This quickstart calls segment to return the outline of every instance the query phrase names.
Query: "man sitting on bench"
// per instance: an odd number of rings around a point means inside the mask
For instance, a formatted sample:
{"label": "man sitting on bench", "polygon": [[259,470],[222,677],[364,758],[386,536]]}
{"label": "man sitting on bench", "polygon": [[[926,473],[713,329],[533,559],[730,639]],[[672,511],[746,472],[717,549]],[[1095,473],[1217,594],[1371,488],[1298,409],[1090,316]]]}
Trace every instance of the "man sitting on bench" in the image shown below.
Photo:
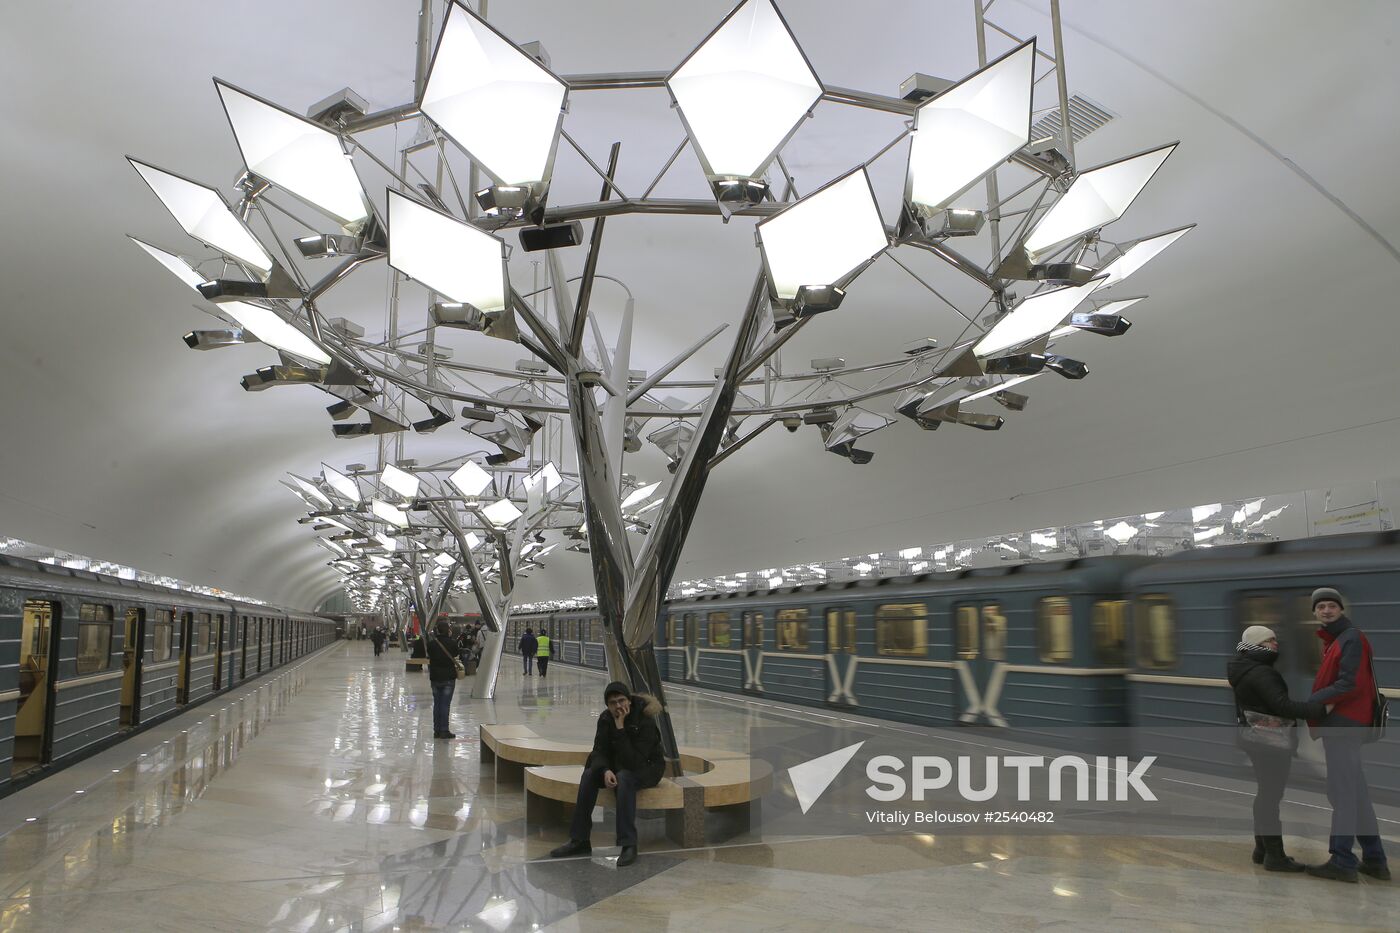
{"label": "man sitting on bench", "polygon": [[611,682],[605,689],[606,710],[599,716],[593,746],[580,782],[570,833],[570,841],[552,850],[549,856],[557,858],[591,853],[592,816],[600,786],[615,789],[617,802],[616,819],[616,842],[622,848],[616,865],[623,867],[633,864],[637,856],[636,814],[638,790],[656,786],[663,775],[665,765],[659,728],[654,720],[661,711],[661,704],[655,698],[645,694],[633,695],[622,682]]}

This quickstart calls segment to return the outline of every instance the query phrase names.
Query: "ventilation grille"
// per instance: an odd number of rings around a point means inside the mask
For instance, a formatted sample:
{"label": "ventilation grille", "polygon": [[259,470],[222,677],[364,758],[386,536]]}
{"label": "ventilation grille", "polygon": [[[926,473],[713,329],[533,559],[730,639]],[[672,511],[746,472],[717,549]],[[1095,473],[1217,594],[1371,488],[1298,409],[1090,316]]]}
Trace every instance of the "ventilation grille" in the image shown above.
{"label": "ventilation grille", "polygon": [[[1078,95],[1072,95],[1069,104],[1069,113],[1073,139],[1076,143],[1113,120],[1116,115],[1097,104]],[[1061,130],[1060,112],[1058,107],[1049,112],[1032,126],[1030,139],[1035,140],[1047,137],[1059,137]]]}

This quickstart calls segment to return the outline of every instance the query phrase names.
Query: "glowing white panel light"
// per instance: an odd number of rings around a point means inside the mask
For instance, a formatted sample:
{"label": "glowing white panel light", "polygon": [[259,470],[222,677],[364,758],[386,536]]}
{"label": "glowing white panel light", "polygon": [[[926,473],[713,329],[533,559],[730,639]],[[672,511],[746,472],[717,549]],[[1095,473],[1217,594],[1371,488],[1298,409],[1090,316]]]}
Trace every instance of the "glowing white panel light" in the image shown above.
{"label": "glowing white panel light", "polygon": [[491,475],[474,462],[469,460],[448,477],[449,483],[467,498],[474,498],[480,495],[493,481]]}
{"label": "glowing white panel light", "polygon": [[1010,378],[996,385],[991,386],[960,399],[961,403],[971,402],[997,393],[1027,381],[1044,373],[1025,375]]}
{"label": "glowing white panel light", "polygon": [[822,95],[822,86],[777,8],[770,0],[748,0],[736,8],[667,79],[667,87],[677,105],[708,176],[758,177]]}
{"label": "glowing white panel light", "polygon": [[482,513],[492,525],[499,528],[507,526],[519,518],[523,514],[509,499],[503,498],[483,508]]}
{"label": "glowing white panel light", "polygon": [[330,516],[318,516],[316,521],[328,523],[347,532],[355,531],[348,525],[334,517]]}
{"label": "glowing white panel light", "polygon": [[1121,521],[1104,531],[1105,535],[1121,544],[1125,543],[1133,538],[1139,533],[1139,529]]}
{"label": "glowing white panel light", "polygon": [[[243,302],[222,302],[218,307],[261,342],[307,360],[327,366],[332,360],[315,342],[269,309]],[[207,280],[179,256],[129,236],[132,241],[188,286],[195,290]]]}
{"label": "glowing white panel light", "polygon": [[985,357],[1015,347],[1049,333],[1099,286],[1097,280],[1082,286],[1069,286],[1035,294],[1023,301],[991,329],[973,348],[976,356]]}
{"label": "glowing white panel light", "polygon": [[394,268],[454,301],[471,305],[484,312],[505,308],[507,292],[504,242],[479,229],[391,190],[389,194],[389,262]]}
{"label": "glowing white panel light", "polygon": [[331,358],[312,339],[290,324],[270,309],[240,301],[219,302],[218,308],[233,318],[239,326],[249,331],[263,343],[296,356],[324,365],[331,364]]}
{"label": "glowing white panel light", "polygon": [[1172,144],[1081,172],[1065,193],[1040,220],[1028,236],[1024,245],[1033,262],[1038,262],[1042,254],[1050,252],[1076,236],[1117,220],[1123,214],[1178,144]]}
{"label": "glowing white panel light", "polygon": [[543,479],[545,493],[551,492],[562,483],[562,479],[557,469],[552,462],[547,462],[544,466],[534,473],[527,476],[524,482],[526,489],[533,490]]}
{"label": "glowing white panel light", "polygon": [[232,213],[220,193],[214,189],[128,157],[129,161],[187,234],[230,257],[239,260],[266,277],[275,263],[244,223]]}
{"label": "glowing white panel light", "polygon": [[1167,514],[1163,511],[1157,511],[1155,512],[1149,512],[1144,514],[1144,519],[1150,522],[1154,522],[1165,514]]}
{"label": "glowing white panel light", "polygon": [[398,547],[398,540],[391,536],[383,533],[377,533],[375,536],[388,553],[392,553],[396,551]]}
{"label": "glowing white panel light", "polygon": [[409,523],[409,517],[406,512],[382,500],[376,498],[371,500],[371,510],[376,517],[399,527],[407,527]]}
{"label": "glowing white panel light", "polygon": [[903,549],[899,551],[899,556],[903,559],[908,560],[912,560],[921,556],[922,554],[922,547],[916,547],[914,548]]}
{"label": "glowing white panel light", "polygon": [[386,464],[381,474],[381,481],[392,490],[407,499],[412,499],[417,496],[420,486],[419,478],[390,464]]}
{"label": "glowing white panel light", "polygon": [[434,556],[434,561],[445,570],[454,566],[457,562],[455,558],[445,553],[439,553]]}
{"label": "glowing white panel light", "polygon": [[1223,534],[1225,530],[1223,526],[1218,526],[1194,534],[1194,541],[1198,543],[1210,540]]}
{"label": "glowing white panel light", "polygon": [[567,88],[560,79],[461,4],[453,3],[438,43],[420,105],[421,110],[461,146],[501,185],[526,185],[546,180],[555,150]]}
{"label": "glowing white panel light", "polygon": [[357,481],[322,462],[322,475],[327,484],[340,495],[354,503],[358,503],[362,500]]}
{"label": "glowing white panel light", "polygon": [[317,487],[296,475],[288,473],[297,486],[306,494],[318,502],[329,508],[333,507],[331,500]]}
{"label": "glowing white panel light", "polygon": [[1053,532],[1046,533],[1036,532],[1032,532],[1030,536],[1032,545],[1048,548],[1058,548],[1058,543],[1057,534]]}
{"label": "glowing white panel light", "polygon": [[659,487],[661,483],[657,482],[639,488],[635,490],[622,500],[621,507],[625,510],[633,506],[641,504],[651,498]]}
{"label": "glowing white panel light", "polygon": [[757,225],[758,235],[773,293],[780,299],[793,299],[802,286],[820,286],[837,284],[887,248],[888,240],[868,175],[861,166]]}
{"label": "glowing white panel light", "polygon": [[1192,224],[1178,229],[1140,240],[1102,270],[1106,275],[1102,288],[1112,287],[1123,281],[1163,251],[1196,225]]}
{"label": "glowing white panel light", "polygon": [[474,550],[482,543],[482,539],[474,533],[469,532],[465,535],[468,551]]}
{"label": "glowing white panel light", "polygon": [[326,129],[260,98],[215,79],[215,83],[244,161],[250,171],[324,211],[346,227],[358,224],[368,217],[369,211],[359,179],[338,138]]}
{"label": "glowing white panel light", "polygon": [[938,211],[1029,142],[1035,53],[1035,43],[1033,39],[917,107],[908,165],[905,199]]}

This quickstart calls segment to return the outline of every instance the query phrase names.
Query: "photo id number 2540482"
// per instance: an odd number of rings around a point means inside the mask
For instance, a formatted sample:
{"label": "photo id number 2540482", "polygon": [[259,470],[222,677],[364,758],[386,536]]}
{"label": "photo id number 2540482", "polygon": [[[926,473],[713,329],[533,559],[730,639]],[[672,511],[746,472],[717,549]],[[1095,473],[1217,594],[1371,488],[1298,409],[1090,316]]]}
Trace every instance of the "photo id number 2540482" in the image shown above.
{"label": "photo id number 2540482", "polygon": [[984,821],[988,823],[1053,823],[1055,819],[1054,811],[987,811],[984,816]]}

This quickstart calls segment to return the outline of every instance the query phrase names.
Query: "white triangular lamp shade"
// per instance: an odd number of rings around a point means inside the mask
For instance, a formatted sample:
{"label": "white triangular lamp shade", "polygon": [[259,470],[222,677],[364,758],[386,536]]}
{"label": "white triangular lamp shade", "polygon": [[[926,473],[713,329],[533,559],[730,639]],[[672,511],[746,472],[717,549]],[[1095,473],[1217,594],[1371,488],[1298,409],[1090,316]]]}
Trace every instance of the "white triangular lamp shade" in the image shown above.
{"label": "white triangular lamp shade", "polygon": [[506,306],[507,287],[504,242],[477,228],[391,190],[388,195],[389,221],[389,262],[394,268],[453,301],[471,305],[483,312],[500,310]]}
{"label": "white triangular lamp shade", "polygon": [[[264,344],[320,365],[328,365],[332,359],[314,341],[270,309],[240,301],[219,302],[218,308]],[[208,280],[178,256],[133,237],[128,238],[188,286],[196,290]]]}
{"label": "white triangular lamp shade", "polygon": [[932,211],[941,210],[1029,141],[1035,54],[1035,41],[1031,40],[923,104],[915,112],[915,129],[910,151],[906,184],[906,200]]}
{"label": "white triangular lamp shade", "polygon": [[1081,172],[1065,193],[1040,220],[1025,240],[1024,247],[1030,259],[1034,263],[1075,237],[1118,220],[1176,147],[1176,142],[1165,146]]}
{"label": "white triangular lamp shade", "polygon": [[1099,287],[1101,280],[1095,280],[1085,285],[1064,287],[1032,295],[1023,301],[997,323],[972,349],[977,357],[988,357],[1048,334]]}
{"label": "white triangular lamp shade", "polygon": [[840,285],[888,246],[888,238],[867,173],[863,165],[756,225],[773,295],[782,300],[794,299],[802,286]]}
{"label": "white triangular lamp shade", "polygon": [[1163,251],[1196,225],[1192,224],[1175,230],[1141,239],[1130,247],[1120,256],[1104,268],[1105,278],[1101,287],[1107,288],[1119,284]]}
{"label": "white triangular lamp shade", "polygon": [[338,138],[326,129],[253,95],[216,80],[215,84],[245,163],[250,171],[325,212],[346,228],[356,226],[368,217],[369,211],[359,179]]}
{"label": "white triangular lamp shade", "polygon": [[508,185],[538,184],[548,179],[568,88],[559,78],[459,3],[449,3],[449,12],[430,70],[419,108],[464,149],[498,183]]}
{"label": "white triangular lamp shade", "polygon": [[707,174],[714,177],[758,178],[775,155],[822,96],[823,88],[772,0],[748,0],[735,9],[667,79],[667,86],[679,109]]}
{"label": "white triangular lamp shade", "polygon": [[243,222],[233,214],[217,190],[128,157],[129,161],[187,234],[226,255],[243,263],[265,277],[273,267],[273,260]]}

